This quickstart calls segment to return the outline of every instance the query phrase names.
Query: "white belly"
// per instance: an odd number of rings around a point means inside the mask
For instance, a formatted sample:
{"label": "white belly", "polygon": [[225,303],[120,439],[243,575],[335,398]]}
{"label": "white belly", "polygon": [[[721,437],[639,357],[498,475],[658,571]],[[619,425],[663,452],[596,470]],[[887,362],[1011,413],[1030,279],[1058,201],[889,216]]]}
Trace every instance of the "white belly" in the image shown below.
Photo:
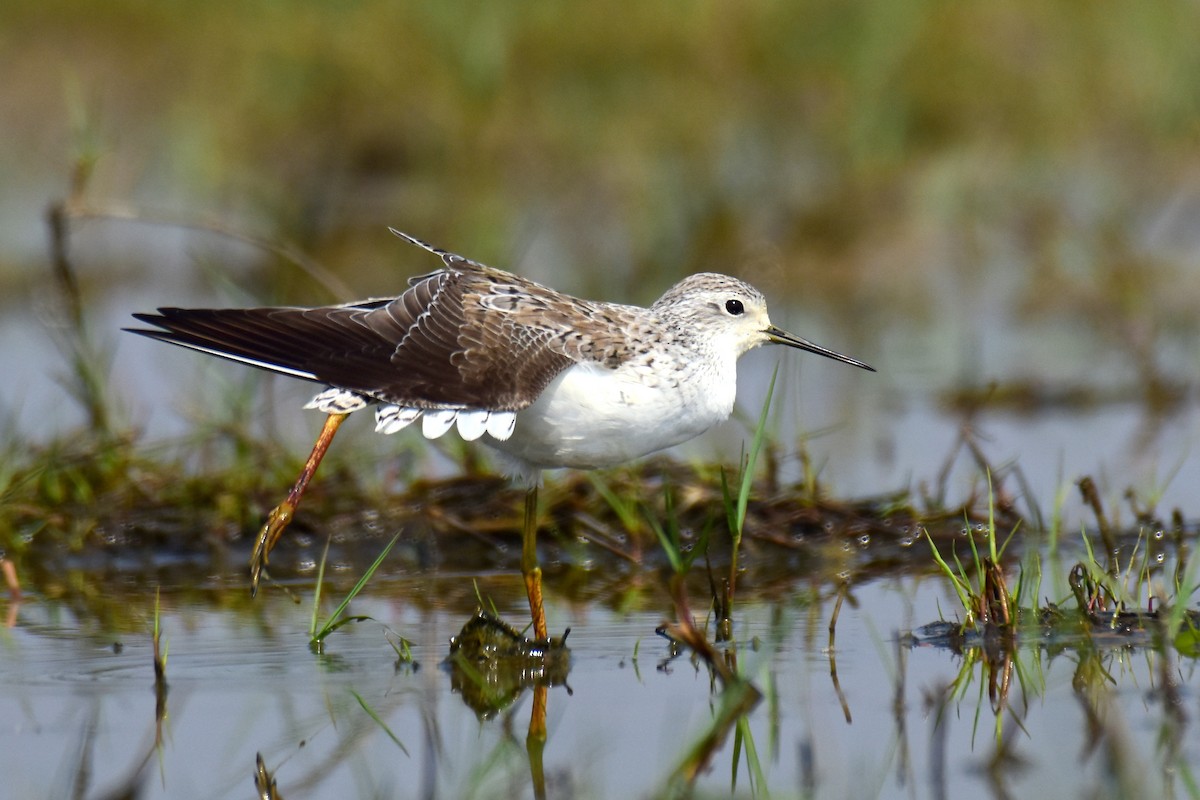
{"label": "white belly", "polygon": [[485,436],[485,442],[520,461],[524,471],[556,467],[593,468],[612,466],[691,439],[730,415],[737,386],[734,360],[722,369],[688,370],[686,379],[656,375],[650,368],[625,366],[616,371],[592,364],[578,364],[561,373],[529,408],[518,412],[512,437],[502,442]]}

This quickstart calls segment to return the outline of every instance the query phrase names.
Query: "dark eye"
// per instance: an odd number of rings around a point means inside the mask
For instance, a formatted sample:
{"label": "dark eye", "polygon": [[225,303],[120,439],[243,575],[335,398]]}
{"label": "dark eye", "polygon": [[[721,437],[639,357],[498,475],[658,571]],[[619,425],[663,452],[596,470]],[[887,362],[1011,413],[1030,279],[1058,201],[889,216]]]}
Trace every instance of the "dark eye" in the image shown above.
{"label": "dark eye", "polygon": [[735,316],[742,315],[744,312],[744,307],[742,301],[735,299],[731,299],[725,302],[725,308],[728,313]]}

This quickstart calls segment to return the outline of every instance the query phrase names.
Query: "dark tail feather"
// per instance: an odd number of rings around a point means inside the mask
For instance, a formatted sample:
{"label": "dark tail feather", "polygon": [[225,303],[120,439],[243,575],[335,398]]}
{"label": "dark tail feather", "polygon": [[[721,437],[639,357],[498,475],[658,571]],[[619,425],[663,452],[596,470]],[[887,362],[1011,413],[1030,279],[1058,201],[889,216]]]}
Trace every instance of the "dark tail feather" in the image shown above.
{"label": "dark tail feather", "polygon": [[278,373],[320,382],[338,383],[333,377],[355,362],[383,350],[383,363],[387,363],[388,345],[370,330],[355,322],[349,309],[327,308],[309,309],[289,308],[205,309],[160,308],[158,314],[133,314],[136,319],[155,328],[126,328],[131,332]]}

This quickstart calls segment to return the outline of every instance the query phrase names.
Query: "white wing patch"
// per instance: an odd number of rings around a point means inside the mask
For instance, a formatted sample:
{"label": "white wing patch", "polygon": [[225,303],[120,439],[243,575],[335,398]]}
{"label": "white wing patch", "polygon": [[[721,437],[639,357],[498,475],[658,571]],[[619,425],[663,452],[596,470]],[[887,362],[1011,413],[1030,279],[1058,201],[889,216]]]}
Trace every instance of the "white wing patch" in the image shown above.
{"label": "white wing patch", "polygon": [[351,391],[334,387],[329,387],[312,398],[303,408],[308,409],[316,409],[328,414],[348,414],[364,408],[367,404],[367,399],[362,396]]}
{"label": "white wing patch", "polygon": [[460,436],[464,441],[474,441],[478,439],[486,432],[488,420],[490,413],[485,410],[465,410],[457,413],[457,429]]}
{"label": "white wing patch", "polygon": [[436,439],[443,435],[453,426],[459,411],[455,409],[437,409],[425,411],[422,421],[422,434],[428,439]]}
{"label": "white wing patch", "polygon": [[376,411],[376,432],[389,435],[401,431],[417,419],[422,413],[421,409],[411,408],[394,405],[382,405]]}
{"label": "white wing patch", "polygon": [[378,407],[376,411],[376,432],[390,435],[403,430],[418,419],[422,418],[422,434],[428,439],[437,439],[455,426],[463,441],[476,441],[486,433],[496,440],[504,441],[510,438],[515,428],[516,412],[506,411],[490,411],[479,409],[420,409],[389,404]]}
{"label": "white wing patch", "polygon": [[505,412],[491,412],[488,417],[486,425],[488,434],[493,438],[499,441],[505,441],[510,438],[514,430],[516,421],[516,413],[511,411]]}

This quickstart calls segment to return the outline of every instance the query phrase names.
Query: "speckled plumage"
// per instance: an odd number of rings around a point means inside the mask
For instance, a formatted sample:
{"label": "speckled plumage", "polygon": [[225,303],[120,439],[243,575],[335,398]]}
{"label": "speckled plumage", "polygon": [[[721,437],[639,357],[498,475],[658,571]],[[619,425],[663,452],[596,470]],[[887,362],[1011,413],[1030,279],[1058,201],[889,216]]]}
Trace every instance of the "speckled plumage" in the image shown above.
{"label": "speckled plumage", "polygon": [[134,317],[154,327],[132,332],[280,373],[328,385],[307,406],[327,413],[321,432],[286,499],[273,509],[256,537],[250,564],[252,592],[257,590],[271,551],[292,520],[303,495],[339,427],[350,414],[374,403],[377,432],[394,433],[420,420],[423,436],[437,438],[454,426],[465,440],[479,439],[501,451],[526,485],[521,564],[536,639],[548,640],[536,546],[538,478],[545,467],[607,467],[689,439],[729,416],[735,403],[737,359],[747,350],[768,342],[789,345],[869,369],[866,365],[808,342],[771,325],[763,296],[746,282],[706,272],[683,279],[648,308],[576,299],[512,274],[484,266],[394,231],[397,235],[440,256],[444,268],[412,280],[402,296],[318,308],[166,309]]}
{"label": "speckled plumage", "polygon": [[742,280],[714,273],[693,274],[676,284],[649,308],[584,300],[567,296],[525,278],[482,265],[397,232],[399,236],[440,256],[444,268],[410,280],[410,288],[398,297],[313,308],[188,309],[168,308],[135,317],[156,327],[135,333],[331,386],[308,405],[328,413],[348,413],[376,403],[377,430],[392,434],[421,418],[423,434],[435,438],[456,425],[464,438],[481,440],[507,454],[515,471],[532,481],[541,469],[565,466],[587,468],[609,466],[690,439],[731,414],[736,386],[736,359],[764,342],[788,344],[869,369],[866,365],[788,334],[770,324],[763,295]]}

